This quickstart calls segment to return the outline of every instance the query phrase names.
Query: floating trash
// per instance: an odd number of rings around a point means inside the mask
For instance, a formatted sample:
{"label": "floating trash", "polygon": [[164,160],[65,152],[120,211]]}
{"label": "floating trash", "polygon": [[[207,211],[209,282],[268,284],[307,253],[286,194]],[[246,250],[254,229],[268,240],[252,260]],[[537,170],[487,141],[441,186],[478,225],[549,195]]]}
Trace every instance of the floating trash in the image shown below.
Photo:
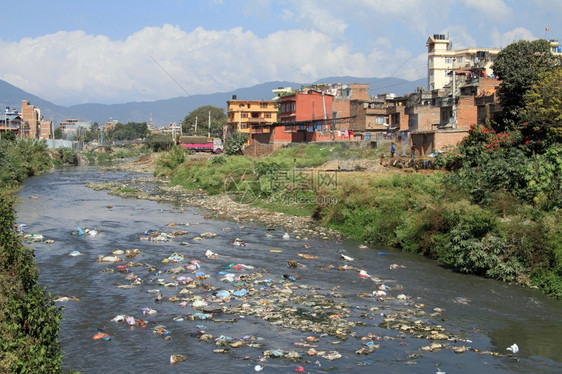
{"label": "floating trash", "polygon": [[341,254],[341,258],[346,261],[354,261],[354,258],[351,257],[343,254]]}
{"label": "floating trash", "polygon": [[111,336],[108,334],[103,332],[99,332],[93,336],[92,339],[95,340],[111,340]]}
{"label": "floating trash", "polygon": [[210,259],[215,259],[219,258],[219,255],[216,253],[210,250],[208,250],[205,252],[205,256]]}
{"label": "floating trash", "polygon": [[172,365],[177,363],[186,361],[186,356],[177,354],[170,356],[170,364],[172,364]]}
{"label": "floating trash", "polygon": [[505,349],[508,350],[514,353],[514,354],[518,352],[519,350],[519,349],[518,345],[514,343],[514,344],[507,348]]}
{"label": "floating trash", "polygon": [[246,246],[246,243],[240,239],[238,238],[234,239],[236,240],[231,241],[231,244],[235,246]]}

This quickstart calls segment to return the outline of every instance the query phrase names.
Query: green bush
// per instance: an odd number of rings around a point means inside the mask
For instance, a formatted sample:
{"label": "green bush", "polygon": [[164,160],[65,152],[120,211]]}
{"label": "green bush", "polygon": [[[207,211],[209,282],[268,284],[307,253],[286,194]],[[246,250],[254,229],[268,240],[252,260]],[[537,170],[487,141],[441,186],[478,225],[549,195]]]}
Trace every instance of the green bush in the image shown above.
{"label": "green bush", "polygon": [[58,149],[63,164],[67,164],[74,165],[76,164],[76,153],[73,149],[64,147]]}
{"label": "green bush", "polygon": [[243,145],[247,142],[249,138],[248,134],[239,132],[234,132],[226,139],[224,147],[226,155],[241,155],[243,152]]}
{"label": "green bush", "polygon": [[186,159],[186,150],[174,144],[168,152],[162,153],[155,163],[158,168],[157,175],[171,175],[176,168],[180,165],[184,163]]}
{"label": "green bush", "polygon": [[0,333],[3,337],[0,341],[0,372],[19,373],[52,373],[61,371],[62,363],[62,355],[58,338],[61,314],[50,297],[46,297],[45,290],[37,285],[38,273],[32,250],[24,247],[21,243],[21,239],[16,233],[14,228],[15,220],[15,213],[13,209],[13,199],[7,195],[4,191],[0,191]]}

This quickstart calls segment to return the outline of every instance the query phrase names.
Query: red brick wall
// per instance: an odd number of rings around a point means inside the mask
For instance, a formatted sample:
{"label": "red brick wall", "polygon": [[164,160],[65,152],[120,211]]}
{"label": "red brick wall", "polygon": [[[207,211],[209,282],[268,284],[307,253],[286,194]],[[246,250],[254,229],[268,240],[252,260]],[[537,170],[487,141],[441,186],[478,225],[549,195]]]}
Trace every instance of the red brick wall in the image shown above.
{"label": "red brick wall", "polygon": [[424,131],[431,130],[435,127],[432,125],[436,125],[440,123],[440,108],[432,106],[416,106],[413,111],[414,114],[409,117],[414,118],[417,123],[412,124],[413,126],[410,130]]}
{"label": "red brick wall", "polygon": [[468,129],[472,124],[476,124],[478,121],[478,107],[475,105],[473,96],[461,96],[459,100],[457,107],[457,129]]}
{"label": "red brick wall", "polygon": [[296,121],[305,121],[319,119],[332,118],[332,105],[333,97],[330,95],[323,95],[319,93],[314,92],[304,95],[300,94],[296,95]]}
{"label": "red brick wall", "polygon": [[285,132],[285,126],[281,126],[277,125],[272,128],[272,132],[273,132],[271,139],[272,143],[287,143],[292,141],[293,133],[289,132]]}
{"label": "red brick wall", "polygon": [[348,84],[351,89],[351,99],[354,100],[362,100],[367,101],[370,99],[368,94],[369,88],[369,84],[363,84],[356,83],[352,84]]}
{"label": "red brick wall", "polygon": [[350,100],[348,99],[336,99],[334,102],[334,110],[337,114],[337,118],[351,117],[350,116]]}
{"label": "red brick wall", "polygon": [[[22,126],[29,126],[29,137],[33,139],[38,137],[37,136],[38,119],[34,106],[29,104],[28,100],[22,100],[22,117],[23,121]],[[24,123],[27,122],[27,124]]]}
{"label": "red brick wall", "polygon": [[479,91],[484,90],[488,90],[495,91],[501,82],[500,80],[496,78],[486,77],[481,77],[479,78],[478,87]]}
{"label": "red brick wall", "polygon": [[51,136],[51,127],[52,121],[43,120],[39,122],[40,126],[40,131],[39,138],[44,139],[49,139]]}
{"label": "red brick wall", "polygon": [[448,146],[455,146],[469,133],[466,131],[460,131],[456,132],[437,132],[435,135],[435,140],[434,149],[441,150]]}

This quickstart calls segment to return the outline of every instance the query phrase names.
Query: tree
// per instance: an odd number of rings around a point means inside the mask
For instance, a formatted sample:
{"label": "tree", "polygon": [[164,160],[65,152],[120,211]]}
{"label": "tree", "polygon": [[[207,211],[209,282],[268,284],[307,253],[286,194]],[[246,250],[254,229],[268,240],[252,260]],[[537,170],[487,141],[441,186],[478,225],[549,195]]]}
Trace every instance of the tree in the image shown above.
{"label": "tree", "polygon": [[224,148],[227,155],[239,155],[243,154],[243,145],[247,142],[249,137],[248,134],[238,132],[234,132],[226,139]]}
{"label": "tree", "polygon": [[146,122],[138,123],[132,122],[126,123],[128,124],[117,123],[113,129],[108,133],[109,137],[113,140],[131,140],[139,138],[145,138],[148,131]]}
{"label": "tree", "polygon": [[537,81],[526,93],[524,97],[525,108],[523,114],[524,126],[521,126],[522,134],[526,137],[526,141],[534,142],[536,148],[543,149],[553,144],[562,142],[562,67],[558,67],[553,70],[541,73]]}
{"label": "tree", "polygon": [[[181,124],[182,126],[182,131],[184,135],[199,135],[206,136],[209,131],[209,112],[211,112],[211,122],[210,137],[218,137],[222,138],[223,132],[223,127],[227,121],[226,115],[223,109],[213,106],[207,105],[198,108],[189,113],[184,119]],[[197,130],[195,130],[195,125],[197,122]]]}
{"label": "tree", "polygon": [[86,142],[97,141],[99,138],[100,128],[98,123],[94,122],[90,127],[86,133],[84,137],[84,141]]}
{"label": "tree", "polygon": [[62,129],[59,125],[54,131],[54,138],[57,139],[61,139],[63,138],[63,134]]}
{"label": "tree", "polygon": [[518,42],[510,44],[499,53],[494,61],[493,68],[494,73],[501,81],[498,93],[503,110],[501,123],[504,127],[498,130],[513,128],[521,122],[522,114],[525,104],[524,99],[524,95],[538,79],[539,74],[551,70],[560,65],[560,58],[553,55],[550,51],[550,43],[545,40],[540,40],[530,41],[522,40]]}

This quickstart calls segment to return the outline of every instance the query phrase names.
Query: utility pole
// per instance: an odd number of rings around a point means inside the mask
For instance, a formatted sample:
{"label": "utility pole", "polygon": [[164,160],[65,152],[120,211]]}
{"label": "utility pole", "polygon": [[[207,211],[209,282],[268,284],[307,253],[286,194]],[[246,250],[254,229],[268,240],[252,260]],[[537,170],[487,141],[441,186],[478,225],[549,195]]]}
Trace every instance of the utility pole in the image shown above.
{"label": "utility pole", "polygon": [[211,121],[211,111],[207,112],[209,113],[208,126],[208,138],[210,138]]}
{"label": "utility pole", "polygon": [[456,59],[457,58],[453,57],[452,62],[452,112],[452,116],[453,122],[452,124],[453,128],[457,128],[457,118],[456,97],[456,80],[455,63]]}
{"label": "utility pole", "polygon": [[195,122],[195,126],[193,135],[196,135],[197,131],[197,127],[198,117],[196,116]]}
{"label": "utility pole", "polygon": [[241,110],[242,106],[240,103],[239,108],[239,112],[238,127],[237,132],[240,132],[241,126]]}

